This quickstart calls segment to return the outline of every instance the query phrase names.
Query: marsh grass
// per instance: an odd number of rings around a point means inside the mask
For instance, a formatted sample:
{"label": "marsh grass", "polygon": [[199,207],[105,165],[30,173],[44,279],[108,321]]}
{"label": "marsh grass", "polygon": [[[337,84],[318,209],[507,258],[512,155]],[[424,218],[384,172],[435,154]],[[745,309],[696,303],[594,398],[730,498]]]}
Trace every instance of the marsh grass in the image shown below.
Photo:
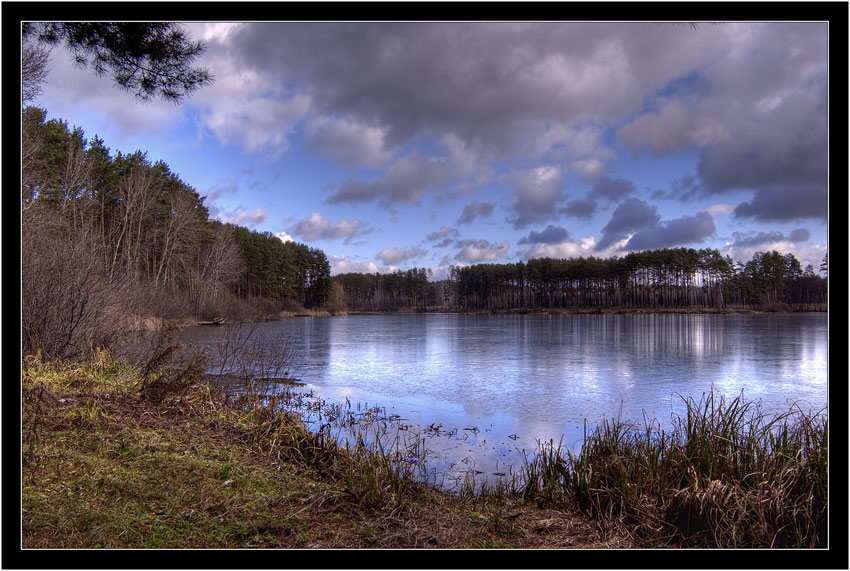
{"label": "marsh grass", "polygon": [[698,401],[685,397],[686,413],[674,419],[673,429],[667,432],[655,421],[644,420],[643,426],[617,420],[606,421],[585,437],[583,448],[575,454],[551,443],[542,446],[534,461],[527,464],[525,496],[552,503],[571,498],[580,508],[594,517],[627,528],[636,541],[647,538],[678,544],[717,547],[821,547],[826,545],[827,501],[827,420],[825,414],[804,411],[796,405],[782,415],[764,415],[754,402],[745,401],[742,395],[731,400],[712,391]]}
{"label": "marsh grass", "polygon": [[[437,471],[429,465],[426,433],[416,432],[380,407],[326,403],[280,384],[280,375],[267,382],[247,382],[235,393],[221,383],[208,382],[209,354],[174,343],[166,331],[152,347],[147,361],[134,366],[95,349],[82,362],[44,361],[37,354],[22,361],[22,534],[24,547],[523,547],[546,546],[624,547],[648,545],[747,546],[821,546],[826,542],[827,426],[825,417],[798,409],[770,419],[741,398],[729,401],[712,393],[698,402],[687,400],[687,413],[669,433],[647,419],[641,427],[613,420],[587,434],[583,449],[574,455],[555,442],[545,443],[519,474],[506,481],[478,481],[471,472],[452,494],[440,490]],[[271,355],[283,363],[287,356]]]}

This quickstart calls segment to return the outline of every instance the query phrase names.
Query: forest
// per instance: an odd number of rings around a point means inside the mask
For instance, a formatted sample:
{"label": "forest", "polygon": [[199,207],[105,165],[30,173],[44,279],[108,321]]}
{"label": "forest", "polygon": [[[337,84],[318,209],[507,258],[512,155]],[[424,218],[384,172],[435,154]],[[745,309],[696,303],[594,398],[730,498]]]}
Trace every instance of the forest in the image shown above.
{"label": "forest", "polygon": [[22,110],[22,196],[21,200],[22,340],[24,355],[40,349],[48,356],[67,357],[81,353],[91,346],[110,345],[127,328],[146,326],[132,319],[251,319],[280,312],[284,307],[294,311],[322,307],[331,295],[330,266],[324,252],[301,243],[283,242],[275,236],[211,219],[200,195],[162,160],[152,161],[144,151],[111,153],[100,138],[87,139],[81,127],[69,127],[66,121],[46,118],[46,109],[29,106]]}
{"label": "forest", "polygon": [[[384,274],[346,274],[334,276],[334,282],[342,287],[346,307],[350,310],[385,310],[439,308],[457,310],[520,310],[602,308],[747,308],[777,311],[824,309],[827,299],[827,281],[809,265],[804,269],[793,254],[782,254],[776,251],[756,253],[748,263],[738,263],[714,249],[671,248],[630,253],[625,256],[605,259],[592,257],[564,259],[538,258],[512,264],[480,264],[468,266],[449,266],[449,279],[429,282],[430,274],[423,268]],[[819,272],[827,273],[827,260],[825,256]]]}

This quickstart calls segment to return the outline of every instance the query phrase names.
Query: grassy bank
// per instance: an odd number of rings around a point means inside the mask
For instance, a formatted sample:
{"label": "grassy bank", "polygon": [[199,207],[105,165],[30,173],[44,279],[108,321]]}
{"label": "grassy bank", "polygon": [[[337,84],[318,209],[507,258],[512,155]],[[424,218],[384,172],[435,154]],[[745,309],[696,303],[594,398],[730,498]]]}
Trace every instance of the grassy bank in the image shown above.
{"label": "grassy bank", "polygon": [[23,365],[22,543],[24,548],[239,548],[244,547],[341,548],[506,548],[553,546],[612,547],[631,546],[622,535],[601,528],[589,517],[573,509],[541,509],[528,502],[506,496],[458,497],[417,483],[373,448],[342,450],[320,434],[309,433],[296,415],[277,413],[272,403],[251,394],[229,398],[208,384],[198,384],[199,375],[190,368],[166,373],[148,372],[116,362],[103,352],[83,364],[43,363],[30,357]]}
{"label": "grassy bank", "polygon": [[99,351],[83,363],[46,363],[31,357],[24,361],[22,375],[22,543],[25,548],[197,548],[284,547],[358,548],[715,547],[822,546],[825,541],[826,477],[826,420],[793,413],[767,423],[740,400],[691,403],[693,414],[672,434],[608,423],[589,435],[584,448],[576,458],[550,445],[529,461],[523,485],[453,495],[418,482],[412,466],[377,445],[341,448],[326,434],[307,431],[303,417],[278,407],[285,395],[269,399],[256,392],[231,397],[203,380],[203,363],[191,360],[178,370],[128,366]]}

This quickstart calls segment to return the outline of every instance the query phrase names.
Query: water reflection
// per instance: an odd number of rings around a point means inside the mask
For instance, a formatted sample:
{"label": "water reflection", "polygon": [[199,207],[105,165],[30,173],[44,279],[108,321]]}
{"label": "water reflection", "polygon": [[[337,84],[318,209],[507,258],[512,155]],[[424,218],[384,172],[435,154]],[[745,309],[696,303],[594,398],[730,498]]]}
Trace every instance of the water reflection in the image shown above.
{"label": "water reflection", "polygon": [[[576,448],[581,442],[585,420],[592,426],[612,416],[639,421],[645,416],[669,423],[671,414],[684,412],[684,397],[698,398],[713,388],[728,396],[760,401],[764,410],[778,412],[787,410],[789,400],[807,403],[816,411],[827,404],[827,319],[825,314],[752,315],[498,315],[432,314],[420,315],[350,316],[321,319],[299,318],[257,325],[260,336],[291,336],[297,353],[298,371],[307,389],[333,402],[354,402],[384,407],[386,412],[425,432],[429,445],[443,447],[444,465],[501,473],[507,464],[522,465],[522,450],[535,451],[539,442],[562,439],[567,447]],[[208,326],[180,332],[188,341],[207,342],[220,332]],[[424,431],[429,426],[441,426],[441,431]]]}

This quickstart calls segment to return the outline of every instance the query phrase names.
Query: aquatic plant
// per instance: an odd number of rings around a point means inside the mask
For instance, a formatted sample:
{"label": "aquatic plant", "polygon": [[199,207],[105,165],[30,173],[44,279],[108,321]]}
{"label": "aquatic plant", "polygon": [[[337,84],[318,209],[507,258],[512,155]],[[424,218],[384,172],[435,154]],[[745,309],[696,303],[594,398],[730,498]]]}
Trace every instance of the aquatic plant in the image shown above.
{"label": "aquatic plant", "polygon": [[581,450],[575,454],[550,444],[542,446],[534,461],[527,464],[524,496],[552,502],[568,497],[584,511],[609,522],[621,524],[636,537],[664,537],[671,542],[718,547],[816,547],[826,545],[828,450],[827,418],[823,411],[812,413],[796,405],[783,414],[769,415],[762,413],[756,403],[744,400],[742,395],[730,400],[712,390],[698,401],[685,397],[686,414],[675,418],[672,431],[662,430],[657,422],[644,420],[644,427],[617,419],[604,422],[585,437]]}

